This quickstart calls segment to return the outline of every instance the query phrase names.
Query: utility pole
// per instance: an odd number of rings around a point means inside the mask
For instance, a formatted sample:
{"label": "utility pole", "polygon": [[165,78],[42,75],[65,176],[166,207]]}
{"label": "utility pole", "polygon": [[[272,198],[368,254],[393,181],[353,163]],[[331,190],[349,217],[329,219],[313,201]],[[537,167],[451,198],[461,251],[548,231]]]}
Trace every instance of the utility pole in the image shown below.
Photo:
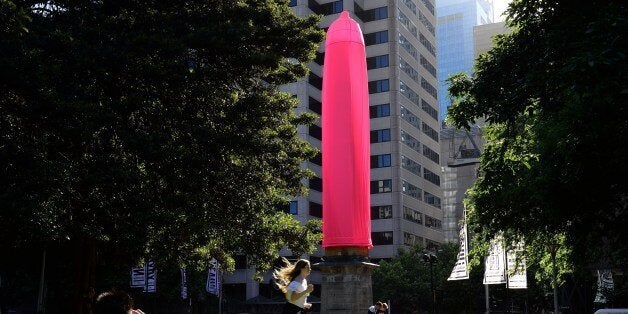
{"label": "utility pole", "polygon": [[434,288],[433,266],[433,265],[437,260],[437,256],[432,253],[428,253],[423,255],[423,260],[430,265],[431,288],[432,294],[432,313],[435,314],[436,312],[436,292]]}

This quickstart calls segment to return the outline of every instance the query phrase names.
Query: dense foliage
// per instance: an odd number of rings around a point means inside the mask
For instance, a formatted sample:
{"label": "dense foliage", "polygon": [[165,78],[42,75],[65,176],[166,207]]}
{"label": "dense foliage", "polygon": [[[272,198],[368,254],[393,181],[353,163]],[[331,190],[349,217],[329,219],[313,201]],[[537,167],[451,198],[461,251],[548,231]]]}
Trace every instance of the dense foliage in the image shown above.
{"label": "dense foliage", "polygon": [[311,115],[294,115],[296,100],[276,88],[307,74],[306,62],[312,59],[323,34],[316,26],[317,18],[300,19],[291,13],[286,0],[193,1],[46,1],[0,0],[0,205],[0,247],[1,251],[75,247],[78,255],[92,255],[84,259],[89,264],[102,251],[128,266],[144,257],[178,265],[205,266],[210,256],[219,258],[228,267],[233,265],[232,254],[249,254],[251,266],[262,270],[269,267],[281,247],[287,246],[299,253],[313,250],[320,237],[316,222],[303,226],[277,208],[291,196],[306,192],[300,181],[309,175],[300,162],[315,155],[315,149],[298,137],[296,126],[314,121]]}
{"label": "dense foliage", "polygon": [[455,102],[448,112],[450,121],[458,127],[465,127],[481,118],[489,122],[484,134],[487,141],[481,159],[481,174],[469,194],[468,205],[470,227],[476,235],[476,251],[485,250],[488,238],[501,231],[512,241],[524,236],[532,263],[541,263],[536,278],[550,284],[552,262],[550,257],[556,253],[559,274],[572,273],[577,276],[590,276],[596,268],[625,269],[628,264],[628,172],[628,147],[624,143],[628,135],[628,63],[628,6],[622,1],[517,0],[512,2],[508,11],[508,24],[513,32],[498,37],[496,46],[477,60],[473,78],[461,74],[450,78],[450,92]]}

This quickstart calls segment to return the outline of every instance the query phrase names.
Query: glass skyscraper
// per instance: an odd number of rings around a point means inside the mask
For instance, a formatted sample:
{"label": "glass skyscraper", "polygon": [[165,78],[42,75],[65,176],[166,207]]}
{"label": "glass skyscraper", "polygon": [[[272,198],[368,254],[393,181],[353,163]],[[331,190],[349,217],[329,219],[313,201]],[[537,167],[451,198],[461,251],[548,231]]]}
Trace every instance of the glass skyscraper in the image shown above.
{"label": "glass skyscraper", "polygon": [[493,22],[493,7],[492,0],[436,0],[437,27],[437,47],[438,77],[439,113],[443,119],[451,102],[447,92],[448,85],[446,81],[449,76],[460,72],[464,72],[470,75],[473,71],[474,57],[474,49],[473,26],[487,24]]}

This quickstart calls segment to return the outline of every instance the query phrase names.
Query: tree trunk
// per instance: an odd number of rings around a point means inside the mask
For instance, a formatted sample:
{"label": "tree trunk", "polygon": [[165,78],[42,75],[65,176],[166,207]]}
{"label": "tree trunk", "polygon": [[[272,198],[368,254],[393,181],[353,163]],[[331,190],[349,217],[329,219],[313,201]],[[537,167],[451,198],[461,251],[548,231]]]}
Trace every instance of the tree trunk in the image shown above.
{"label": "tree trunk", "polygon": [[95,241],[86,239],[79,239],[73,244],[75,256],[75,283],[74,288],[73,313],[76,314],[92,314],[92,305],[95,294],[95,280],[96,258],[96,246]]}

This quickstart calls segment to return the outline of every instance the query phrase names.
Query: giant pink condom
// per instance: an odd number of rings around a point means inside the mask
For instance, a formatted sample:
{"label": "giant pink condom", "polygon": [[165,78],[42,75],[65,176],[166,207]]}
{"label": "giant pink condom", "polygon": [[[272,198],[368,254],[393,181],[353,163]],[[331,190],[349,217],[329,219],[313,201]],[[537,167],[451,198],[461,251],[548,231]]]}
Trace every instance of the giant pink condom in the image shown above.
{"label": "giant pink condom", "polygon": [[322,105],[322,117],[323,213],[323,247],[372,247],[370,235],[370,196],[369,187],[370,181],[369,100],[365,48],[362,32],[356,21],[350,18],[345,10],[330,26],[326,36],[323,76]]}

